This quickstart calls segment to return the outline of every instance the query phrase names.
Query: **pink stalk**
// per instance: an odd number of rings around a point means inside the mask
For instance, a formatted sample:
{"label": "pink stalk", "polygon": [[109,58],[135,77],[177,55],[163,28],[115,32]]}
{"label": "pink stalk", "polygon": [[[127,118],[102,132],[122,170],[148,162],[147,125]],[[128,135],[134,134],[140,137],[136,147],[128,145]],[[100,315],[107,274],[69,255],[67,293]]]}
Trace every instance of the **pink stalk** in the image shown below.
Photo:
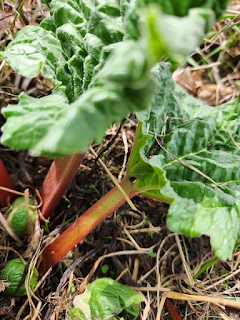
{"label": "pink stalk", "polygon": [[[13,190],[15,190],[15,187],[11,179],[10,175],[9,175],[5,166],[1,159],[0,160],[0,186],[6,188]],[[8,200],[11,204],[17,197],[17,195],[6,190],[1,190],[0,188],[0,205],[3,206],[3,207],[8,205]]]}
{"label": "pink stalk", "polygon": [[70,156],[63,157],[55,159],[52,164],[41,188],[40,193],[43,203],[41,209],[42,217],[46,218],[50,217],[53,213],[56,207],[69,186],[70,183],[77,171],[84,158],[85,154],[83,153],[77,153],[79,154],[74,154]]}
{"label": "pink stalk", "polygon": [[165,302],[165,304],[166,308],[170,315],[172,319],[173,320],[183,320],[183,319],[178,312],[171,300],[172,299],[167,298]]}
{"label": "pink stalk", "polygon": [[[82,242],[87,235],[101,222],[123,204],[127,201],[120,191],[115,187],[112,189],[89,209],[75,222],[71,225],[47,247],[43,250],[41,263],[39,269],[40,273],[43,274],[50,268],[60,261],[75,245]],[[137,193],[135,193],[134,186],[132,182],[130,182],[129,177],[124,178],[120,184],[123,189],[130,199],[132,197]]]}

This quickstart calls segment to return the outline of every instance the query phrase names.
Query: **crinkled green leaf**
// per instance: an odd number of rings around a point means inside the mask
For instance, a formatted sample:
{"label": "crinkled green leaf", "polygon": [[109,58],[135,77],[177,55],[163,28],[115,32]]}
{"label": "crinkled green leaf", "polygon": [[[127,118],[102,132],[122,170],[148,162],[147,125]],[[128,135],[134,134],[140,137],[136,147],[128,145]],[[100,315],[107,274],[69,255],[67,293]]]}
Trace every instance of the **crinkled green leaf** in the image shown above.
{"label": "crinkled green leaf", "polygon": [[[60,110],[56,100],[54,123],[50,121],[45,121],[45,127],[34,124],[34,130],[29,130],[29,123],[35,123],[44,118],[44,103],[42,110],[37,103],[37,112],[33,103],[28,109],[28,117],[21,116],[24,112],[3,112],[8,122],[3,128],[2,143],[16,149],[30,149],[32,153],[36,155],[41,153],[56,156],[64,155],[85,150],[92,141],[101,139],[109,125],[115,121],[119,121],[130,112],[147,109],[153,96],[155,83],[150,70],[163,56],[173,62],[175,66],[183,61],[186,55],[192,51],[202,38],[205,31],[214,21],[217,0],[206,6],[204,2],[199,2],[200,8],[188,1],[184,1],[184,9],[178,12],[176,2],[141,0],[106,1],[100,0],[95,1],[91,0],[54,0],[45,2],[50,6],[51,16],[45,19],[40,26],[29,26],[21,30],[7,48],[1,54],[16,71],[26,76],[35,76],[41,71],[54,82],[55,89],[60,85],[65,92],[69,105]],[[14,127],[9,124],[15,122],[20,133],[17,133]],[[17,110],[22,108],[23,103],[19,102]]]}
{"label": "crinkled green leaf", "polygon": [[142,301],[141,295],[131,289],[127,286],[121,284],[117,282],[110,278],[101,278],[88,285],[86,291],[82,294],[74,298],[74,306],[80,309],[84,315],[86,319],[90,318],[95,319],[103,319],[116,320],[120,314],[125,319],[131,319],[133,320],[137,318],[139,314],[139,305]]}
{"label": "crinkled green leaf", "polygon": [[[71,154],[79,150],[86,150],[88,147],[89,141],[97,140],[104,135],[105,130],[111,123],[113,115],[116,121],[120,121],[124,114],[128,114],[129,110],[133,112],[136,108],[140,109],[148,104],[151,98],[151,94],[154,87],[154,82],[149,79],[149,82],[145,84],[144,90],[137,90],[125,88],[120,85],[111,87],[111,85],[105,87],[106,91],[101,87],[95,87],[88,90],[74,103],[69,106],[62,114],[61,118],[49,130],[45,136],[35,147],[35,152],[40,153],[50,153],[56,155]],[[90,140],[83,139],[86,135]]]}
{"label": "crinkled green leaf", "polygon": [[[40,99],[34,98],[22,93],[19,98],[19,103],[16,105],[10,105],[2,110],[5,117],[9,118],[3,128],[4,132],[2,136],[2,143],[8,145],[10,140],[13,149],[22,149],[33,148],[36,144],[48,131],[58,120],[61,116],[62,113],[68,105],[68,101],[62,88],[60,88],[50,95]],[[29,139],[25,139],[27,135]]]}
{"label": "crinkled green leaf", "polygon": [[204,234],[210,236],[213,250],[220,258],[231,259],[234,246],[240,235],[240,218],[239,214],[240,184],[240,98],[219,107],[211,107],[187,94],[170,80],[170,75],[163,65],[159,65],[160,72],[155,71],[155,75],[161,74],[162,78],[158,78],[160,88],[156,93],[152,107],[146,111],[139,114],[140,123],[134,149],[129,164],[129,173],[136,178],[136,188],[141,194],[162,200],[171,204],[167,221],[170,229],[177,232],[181,232],[190,237],[195,237]]}
{"label": "crinkled green leaf", "polygon": [[10,43],[5,51],[0,53],[16,71],[21,74],[28,77],[34,77],[38,75],[41,70],[44,73],[46,77],[50,78],[54,83],[58,84],[58,69],[62,68],[66,63],[61,46],[60,41],[50,32],[45,32],[45,30],[37,26],[27,26],[18,32],[14,40]]}

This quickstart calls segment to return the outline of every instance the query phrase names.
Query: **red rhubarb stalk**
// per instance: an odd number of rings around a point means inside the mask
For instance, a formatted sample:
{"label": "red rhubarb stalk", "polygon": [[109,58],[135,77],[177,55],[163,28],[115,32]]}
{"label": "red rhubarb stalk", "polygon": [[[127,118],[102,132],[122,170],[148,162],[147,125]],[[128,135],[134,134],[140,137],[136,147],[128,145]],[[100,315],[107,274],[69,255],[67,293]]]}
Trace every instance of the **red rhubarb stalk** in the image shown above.
{"label": "red rhubarb stalk", "polygon": [[[15,190],[15,187],[8,172],[4,164],[0,158],[0,186],[6,188],[13,190]],[[0,188],[0,205],[3,206],[3,207],[8,205],[8,200],[11,204],[17,197],[17,195],[6,190],[1,190]]]}
{"label": "red rhubarb stalk", "polygon": [[42,217],[46,218],[50,217],[53,213],[56,207],[69,186],[70,183],[77,171],[84,158],[85,154],[83,153],[80,153],[72,155],[55,159],[52,164],[41,188],[40,193],[43,203],[41,209]]}
{"label": "red rhubarb stalk", "polygon": [[183,320],[183,319],[180,315],[172,302],[168,297],[165,301],[165,304],[166,308],[170,315],[172,319],[173,320]]}
{"label": "red rhubarb stalk", "polygon": [[[101,222],[123,204],[127,201],[126,200],[123,195],[118,189],[119,188],[115,187],[112,189],[89,209],[75,222],[71,225],[47,247],[44,250],[42,254],[42,258],[39,270],[42,275],[50,268],[60,261],[74,246],[83,241],[86,236]],[[129,198],[133,197],[135,194],[134,186],[132,182],[130,182],[129,177],[124,178],[120,184],[123,189]]]}

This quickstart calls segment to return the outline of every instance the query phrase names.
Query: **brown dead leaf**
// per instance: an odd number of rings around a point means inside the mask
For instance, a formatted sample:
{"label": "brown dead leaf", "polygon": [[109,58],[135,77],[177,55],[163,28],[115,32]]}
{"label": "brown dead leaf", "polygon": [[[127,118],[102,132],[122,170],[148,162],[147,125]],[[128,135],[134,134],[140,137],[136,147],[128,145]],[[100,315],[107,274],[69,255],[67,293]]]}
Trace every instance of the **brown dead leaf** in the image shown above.
{"label": "brown dead leaf", "polygon": [[0,280],[0,292],[3,292],[5,289],[5,284],[3,280]]}
{"label": "brown dead leaf", "polygon": [[193,70],[190,67],[185,69],[180,69],[175,71],[173,75],[173,79],[188,92],[193,95],[211,105],[217,105],[222,103],[231,99],[232,96],[238,96],[239,92],[236,93],[236,86],[234,83],[234,79],[226,79],[229,81],[221,81],[218,83],[212,83],[206,76],[204,68],[203,69]]}
{"label": "brown dead leaf", "polygon": [[186,69],[179,69],[175,71],[173,75],[173,79],[181,86],[187,90],[190,94],[197,95],[198,91],[198,90],[202,85],[202,80],[201,78],[204,71],[205,70],[200,69],[200,70],[193,71],[189,68],[184,68]]}

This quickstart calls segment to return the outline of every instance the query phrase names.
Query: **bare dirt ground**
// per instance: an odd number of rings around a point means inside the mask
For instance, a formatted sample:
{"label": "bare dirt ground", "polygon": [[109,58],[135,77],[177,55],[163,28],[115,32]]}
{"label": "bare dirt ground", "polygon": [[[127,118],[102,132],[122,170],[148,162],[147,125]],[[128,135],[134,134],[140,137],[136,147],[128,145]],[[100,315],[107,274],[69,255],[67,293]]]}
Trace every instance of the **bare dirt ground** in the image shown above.
{"label": "bare dirt ground", "polygon": [[[240,249],[235,250],[232,261],[219,261],[212,265],[213,256],[207,237],[191,239],[170,232],[166,226],[167,205],[135,196],[133,201],[139,212],[132,211],[127,204],[123,206],[94,230],[83,243],[74,248],[45,278],[31,299],[8,297],[0,292],[0,319],[68,319],[68,311],[72,304],[73,299],[81,290],[81,285],[94,267],[90,282],[99,277],[108,276],[143,293],[144,301],[141,306],[141,319],[160,319],[159,308],[163,293],[171,291],[188,295],[183,301],[177,299],[173,301],[182,318],[187,320],[198,319],[240,319],[240,312],[212,302],[211,298],[239,297],[240,289]],[[174,79],[194,95],[213,105],[219,105],[236,97],[240,90],[240,31],[238,23],[240,12],[240,0],[231,3],[228,13],[236,16],[220,21],[215,27],[215,37],[208,39],[188,60],[188,64],[174,73]],[[44,231],[34,252],[30,251],[28,240],[24,239],[24,247],[20,246],[8,236],[4,228],[0,224],[0,269],[11,259],[16,257],[16,251],[26,259],[37,258],[42,243],[50,237],[62,231],[68,224],[72,222],[113,186],[112,181],[95,160],[93,155],[88,153],[69,189],[57,208],[54,219],[43,227]],[[0,155],[20,192],[28,188],[33,196],[40,187],[51,163],[49,159],[43,157],[31,158],[26,151],[16,152],[0,146]],[[102,159],[112,173],[121,180],[126,170],[126,163],[132,148],[137,119],[133,115],[125,121],[116,137],[119,125],[115,124],[107,132],[103,142],[93,146],[97,153],[105,149],[109,141],[115,139],[112,145],[103,154]],[[18,16],[19,5],[9,0],[0,2],[0,45],[3,49],[11,40],[15,32],[27,24],[37,24],[48,15],[47,7],[37,0],[27,0],[23,2],[22,13]],[[42,76],[32,79],[22,77],[9,68],[4,62],[0,60],[0,107],[4,108],[8,104],[17,102],[19,93],[23,91],[36,97],[47,95],[52,85]],[[65,272],[80,256],[84,260],[70,273]],[[161,314],[161,320],[172,319],[164,307]],[[190,295],[200,295],[201,301],[190,301]],[[194,275],[209,262],[209,267],[202,271],[196,279]],[[86,257],[90,250],[92,256]],[[1,117],[1,125],[5,121]],[[127,252],[135,250],[134,254]]]}

